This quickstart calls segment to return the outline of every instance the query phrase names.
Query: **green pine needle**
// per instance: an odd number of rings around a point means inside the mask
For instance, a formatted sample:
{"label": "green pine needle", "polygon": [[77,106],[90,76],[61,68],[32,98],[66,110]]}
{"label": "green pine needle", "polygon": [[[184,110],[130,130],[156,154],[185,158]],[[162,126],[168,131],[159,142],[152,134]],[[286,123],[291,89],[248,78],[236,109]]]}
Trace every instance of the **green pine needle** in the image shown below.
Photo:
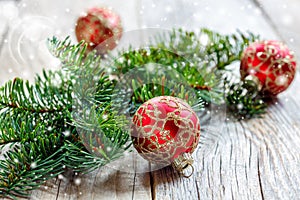
{"label": "green pine needle", "polygon": [[259,38],[250,32],[246,34],[239,32],[229,35],[225,35],[206,29],[201,29],[199,34],[178,29],[167,35],[160,35],[155,38],[149,48],[134,49],[130,48],[119,53],[118,57],[113,57],[109,65],[94,51],[86,53],[87,45],[83,42],[73,45],[69,37],[61,41],[54,37],[47,42],[50,52],[60,60],[62,69],[54,72],[45,70],[41,75],[37,75],[34,84],[19,78],[13,79],[0,88],[0,149],[8,149],[4,154],[4,159],[0,161],[0,197],[16,198],[27,196],[29,191],[37,188],[46,181],[63,172],[65,168],[71,168],[77,172],[86,173],[119,158],[131,145],[128,126],[128,119],[142,103],[156,96],[167,95],[179,97],[186,100],[196,110],[202,109],[207,103],[215,103],[220,104],[226,102],[233,111],[240,117],[252,118],[263,113],[266,106],[261,100],[258,93],[244,94],[244,88],[250,90],[249,84],[229,82],[223,78],[225,73],[232,72],[226,67],[239,59],[245,46]]}
{"label": "green pine needle", "polygon": [[259,117],[266,112],[265,111],[267,104],[264,100],[262,96],[260,96],[258,89],[256,85],[253,81],[248,80],[240,82],[235,83],[231,83],[227,78],[225,81],[226,98],[226,102],[230,111],[236,118],[240,120],[245,119],[250,119],[254,117]]}

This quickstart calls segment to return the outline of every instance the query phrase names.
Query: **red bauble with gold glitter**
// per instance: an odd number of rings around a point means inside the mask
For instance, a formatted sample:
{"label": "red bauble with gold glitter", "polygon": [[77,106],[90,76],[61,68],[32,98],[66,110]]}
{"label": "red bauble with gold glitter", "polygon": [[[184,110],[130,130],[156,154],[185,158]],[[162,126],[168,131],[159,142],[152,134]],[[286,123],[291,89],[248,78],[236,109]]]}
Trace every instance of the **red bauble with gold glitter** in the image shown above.
{"label": "red bauble with gold glitter", "polygon": [[190,156],[198,144],[200,136],[200,125],[199,120],[196,114],[188,104],[183,100],[175,97],[167,96],[161,96],[150,99],[139,107],[132,119],[131,134],[134,146],[142,157],[151,162],[165,165],[174,164],[177,170],[181,171],[193,162]]}
{"label": "red bauble with gold glitter", "polygon": [[97,52],[101,54],[106,53],[106,52],[115,48],[118,42],[122,35],[122,29],[120,16],[112,10],[104,7],[94,7],[87,10],[87,14],[78,18],[75,30],[76,36],[78,41],[84,40],[88,45],[88,50],[91,50],[97,47]]}
{"label": "red bauble with gold glitter", "polygon": [[263,94],[273,96],[278,94],[282,92],[288,88],[294,78],[296,70],[296,63],[293,52],[290,51],[287,46],[282,43],[277,41],[270,40],[268,41],[264,41],[251,44],[248,48],[246,48],[242,55],[241,62],[240,70],[242,79],[251,79],[257,82],[258,86]]}

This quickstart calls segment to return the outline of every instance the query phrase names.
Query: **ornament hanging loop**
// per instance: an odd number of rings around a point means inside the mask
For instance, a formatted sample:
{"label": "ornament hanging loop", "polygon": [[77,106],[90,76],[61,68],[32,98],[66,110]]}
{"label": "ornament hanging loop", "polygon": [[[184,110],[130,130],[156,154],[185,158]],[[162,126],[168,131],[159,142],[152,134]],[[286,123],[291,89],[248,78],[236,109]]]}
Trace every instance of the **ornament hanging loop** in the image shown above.
{"label": "ornament hanging loop", "polygon": [[[194,169],[193,164],[194,161],[190,153],[183,153],[183,154],[177,157],[172,163],[173,168],[180,173],[179,174],[186,178],[189,178],[194,173]],[[187,173],[187,171],[190,167],[191,171],[192,172]]]}
{"label": "ornament hanging loop", "polygon": [[[188,178],[192,176],[194,172],[194,168],[193,165],[189,164],[183,169],[184,170],[180,172],[180,176],[181,175],[186,178]],[[188,168],[191,168],[191,172],[187,173],[186,172]]]}

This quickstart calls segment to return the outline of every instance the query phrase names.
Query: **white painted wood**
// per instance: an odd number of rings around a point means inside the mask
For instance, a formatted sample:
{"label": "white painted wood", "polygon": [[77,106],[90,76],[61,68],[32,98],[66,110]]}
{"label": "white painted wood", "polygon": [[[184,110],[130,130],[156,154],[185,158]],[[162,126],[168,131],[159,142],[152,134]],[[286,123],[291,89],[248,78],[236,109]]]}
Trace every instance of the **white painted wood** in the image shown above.
{"label": "white painted wood", "polygon": [[[154,181],[156,199],[298,199],[300,193],[299,164],[300,154],[299,156],[300,128],[300,118],[298,113],[296,113],[299,109],[299,97],[293,95],[293,91],[297,91],[300,89],[299,84],[292,86],[286,93],[279,95],[278,99],[271,104],[267,114],[263,118],[239,122],[230,120],[225,122],[225,127],[220,133],[219,137],[211,136],[216,140],[216,144],[210,148],[200,148],[194,153],[196,174],[189,179],[181,178],[174,174],[172,169],[168,168],[152,173]],[[208,131],[202,131],[206,136],[203,140],[208,139],[211,133]],[[295,83],[299,83],[299,78]]]}
{"label": "white painted wood", "polygon": [[300,18],[299,11],[300,5],[300,1],[296,0],[254,0],[257,4],[263,8],[267,16],[273,25],[275,29],[280,35],[283,40],[289,45],[292,50],[294,50],[298,58],[300,58],[300,29],[299,25]]}
{"label": "white painted wood", "polygon": [[7,47],[9,31],[9,24],[17,18],[19,13],[16,5],[15,2],[11,1],[0,1],[0,61],[1,59],[0,66],[0,76],[1,76],[0,80],[0,84],[4,83],[6,79],[7,76],[12,73],[12,69],[8,66],[10,65],[5,61],[9,59],[4,59],[7,54],[8,49]]}
{"label": "white painted wood", "polygon": [[163,29],[171,29],[175,27],[188,29],[189,30],[197,30],[202,27],[206,27],[224,33],[231,33],[239,29],[243,31],[250,30],[253,32],[260,34],[264,37],[272,38],[274,39],[278,37],[273,31],[271,27],[262,15],[262,10],[254,5],[250,0],[246,0],[242,1],[236,0],[225,1],[219,0],[214,1],[208,0],[195,1],[191,0],[177,0],[176,2],[172,0],[166,0],[162,1],[156,0],[141,0],[142,8],[140,12],[143,27],[159,27]]}
{"label": "white painted wood", "polygon": [[[171,167],[144,173],[118,171],[110,166],[104,167],[89,174],[76,177],[69,174],[63,178],[49,181],[39,189],[32,192],[30,199],[75,199],[158,199],[299,199],[300,193],[300,117],[299,113],[300,107],[300,74],[288,90],[271,103],[264,118],[238,122],[227,117],[224,109],[210,108],[211,115],[203,114],[200,120],[202,134],[199,146],[193,155],[195,159],[195,173],[191,178],[187,179],[178,176]],[[276,7],[286,4],[292,19],[297,20],[300,15],[294,11],[298,0],[276,1],[282,3],[274,3],[269,0],[262,1],[263,10],[250,0],[241,1],[237,0],[218,1],[200,0],[202,1],[182,0],[174,1],[168,0],[160,1],[156,0],[112,1],[57,1],[22,0],[19,4],[17,15],[6,14],[4,18],[3,7],[11,6],[12,11],[15,7],[14,2],[0,1],[0,39],[2,47],[0,57],[0,83],[15,76],[31,77],[35,72],[39,72],[43,67],[54,68],[57,64],[46,51],[41,42],[46,35],[56,33],[62,36],[71,33],[77,15],[85,8],[99,3],[111,6],[122,15],[125,31],[133,30],[142,27],[159,27],[165,29],[170,29],[174,27],[182,27],[195,30],[203,26],[226,33],[232,32],[237,29],[254,31],[269,39],[279,39],[277,32],[288,42],[292,44],[289,38],[294,37],[294,44],[298,43],[298,35],[289,35],[293,30],[296,34],[297,29],[281,29],[273,30],[274,26],[263,12],[266,11],[277,28],[281,26],[277,19]],[[16,24],[34,25],[39,28],[44,23],[40,22],[46,22],[46,31],[41,32],[33,27],[29,28],[40,39],[31,41],[30,38],[23,38],[27,44],[38,44],[20,47],[24,59],[20,61],[20,55],[13,55],[8,49],[18,53],[14,40],[3,43],[5,39],[13,36],[18,38],[23,34],[30,36],[24,27],[17,28]],[[33,17],[34,23],[29,22],[27,17]],[[8,35],[3,35],[8,29]],[[34,53],[34,58],[29,57]]]}
{"label": "white painted wood", "polygon": [[[198,150],[194,153],[196,174],[189,179],[179,178],[168,168],[152,173],[154,185],[154,199],[298,199],[300,194],[299,185],[299,149],[297,144],[300,138],[299,131],[299,115],[296,103],[292,104],[291,99],[299,102],[299,97],[292,94],[300,90],[294,86],[299,84],[299,77],[287,92],[278,96],[278,104],[271,105],[264,118],[240,122],[232,121],[222,117],[209,125],[209,129],[202,130],[203,137]],[[231,32],[238,28],[244,30],[248,29],[260,34],[266,39],[280,39],[269,20],[264,14],[262,9],[251,1],[240,1],[236,0],[226,1],[179,1],[175,4],[171,1],[155,1],[143,0],[142,26],[149,27],[158,27],[170,29],[174,26],[196,29],[203,26],[208,27],[226,33]],[[156,9],[160,15],[152,15]],[[267,6],[274,3],[270,2],[263,5]],[[204,126],[208,123],[204,121]],[[222,129],[218,128],[223,125]]]}
{"label": "white painted wood", "polygon": [[[50,69],[55,69],[59,68],[59,64],[57,60],[53,58],[47,49],[46,42],[47,38],[51,38],[52,36],[56,36],[62,39],[70,35],[75,44],[76,40],[74,30],[77,18],[85,12],[89,8],[93,6],[102,6],[111,7],[119,13],[122,19],[124,31],[128,31],[138,29],[139,25],[139,21],[137,17],[137,5],[136,0],[129,1],[121,5],[118,0],[108,1],[91,0],[89,1],[63,1],[57,0],[49,1],[27,0],[23,0],[18,3],[11,1],[7,3],[3,2],[2,10],[6,12],[0,12],[0,17],[6,19],[7,23],[0,23],[0,30],[5,29],[9,31],[4,38],[6,42],[3,47],[5,50],[0,57],[2,61],[0,64],[0,74],[3,74],[3,78],[0,80],[0,84],[16,76],[28,79],[32,79],[35,74],[41,72],[43,68]],[[8,17],[2,17],[3,14]],[[15,12],[14,14],[8,10]]]}

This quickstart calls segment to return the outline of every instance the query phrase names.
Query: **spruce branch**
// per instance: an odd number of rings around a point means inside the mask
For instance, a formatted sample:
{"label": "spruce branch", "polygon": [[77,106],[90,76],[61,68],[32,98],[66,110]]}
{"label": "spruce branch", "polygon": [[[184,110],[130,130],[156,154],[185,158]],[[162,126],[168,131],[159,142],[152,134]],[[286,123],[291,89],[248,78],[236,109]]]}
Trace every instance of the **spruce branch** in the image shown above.
{"label": "spruce branch", "polygon": [[236,33],[231,34],[227,35],[223,35],[219,33],[212,31],[208,29],[202,29],[201,33],[205,35],[203,36],[209,39],[207,39],[207,44],[205,48],[204,52],[208,53],[209,57],[213,59],[218,69],[224,70],[226,67],[235,61],[239,61],[242,53],[245,48],[251,43],[259,40],[261,36],[253,34],[249,31],[245,33],[238,30]]}
{"label": "spruce branch", "polygon": [[83,61],[84,60],[87,46],[87,44],[83,41],[75,45],[72,44],[69,36],[67,36],[64,40],[60,41],[57,37],[52,37],[50,40],[49,38],[47,43],[49,51],[56,57],[59,58],[61,62],[64,67],[72,68],[75,67],[75,68],[79,67],[84,64]]}
{"label": "spruce branch", "polygon": [[[225,100],[230,110],[238,119],[258,117],[265,112],[266,104],[260,95],[258,89],[255,85],[249,81],[243,82],[235,82],[229,81],[234,75],[236,69],[228,69],[227,66],[239,60],[244,49],[251,43],[259,40],[261,36],[253,34],[249,31],[245,33],[238,30],[237,33],[226,35],[207,29],[201,29],[198,35],[193,32],[183,31],[179,29],[179,31],[175,31],[168,37],[160,41],[171,41],[169,44],[164,42],[160,43],[160,46],[169,47],[172,51],[185,56],[192,60],[204,61],[212,64],[216,66],[218,70],[217,73],[219,78],[225,87]],[[202,92],[202,98],[208,90],[197,90]],[[214,77],[209,77],[208,80],[215,82]],[[207,97],[203,99],[208,99],[212,96],[210,92]],[[205,76],[212,74],[215,75],[214,73],[206,73]],[[202,83],[199,87],[207,86]],[[220,84],[216,89],[219,88]]]}
{"label": "spruce branch", "polygon": [[[34,85],[28,82],[18,78],[5,84],[0,90],[0,109],[0,129],[1,127],[0,142],[1,146],[9,144],[12,148],[7,151],[1,164],[4,170],[1,175],[0,184],[2,187],[0,196],[15,198],[19,196],[25,197],[29,191],[36,188],[46,180],[53,177],[48,175],[52,173],[56,175],[64,171],[64,167],[68,167],[81,172],[87,171],[104,165],[120,156],[123,150],[118,151],[121,147],[125,150],[129,147],[121,145],[126,143],[129,136],[122,131],[119,125],[119,121],[103,121],[104,126],[110,126],[110,130],[102,140],[104,146],[108,148],[110,147],[112,151],[106,153],[106,159],[100,158],[90,152],[86,145],[81,139],[82,135],[77,133],[79,128],[73,119],[74,99],[76,95],[87,101],[96,105],[95,113],[105,110],[109,102],[106,102],[110,99],[112,82],[108,79],[105,73],[100,73],[92,82],[89,75],[103,71],[100,69],[95,69],[91,64],[85,69],[91,69],[90,73],[85,74],[82,70],[72,71],[65,70],[54,72],[44,72],[42,77],[37,75]],[[33,162],[42,167],[45,173],[41,173],[37,178],[32,178],[37,172],[33,169],[29,167],[25,168],[12,168],[22,162],[22,166],[30,166]],[[85,92],[89,90],[80,90],[91,86],[90,94]],[[71,59],[66,63],[69,67],[72,63]],[[66,51],[72,52],[76,49],[71,50],[67,48]],[[101,137],[102,132],[95,132]],[[47,161],[48,156],[54,160]],[[80,148],[79,154],[74,152]],[[97,114],[94,119],[100,119]],[[23,176],[29,177],[26,181]],[[60,43],[66,47],[66,43]],[[87,121],[85,121],[85,127],[87,127]],[[62,50],[61,55],[65,55]]]}
{"label": "spruce branch", "polygon": [[15,199],[17,197],[25,197],[28,195],[28,191],[35,189],[47,180],[54,177],[63,171],[62,164],[63,157],[59,145],[61,142],[61,138],[56,134],[46,134],[47,130],[42,126],[40,126],[28,134],[29,135],[27,140],[22,139],[22,140],[14,145],[14,147],[4,154],[4,160],[0,160],[0,197],[7,197]]}
{"label": "spruce branch", "polygon": [[224,83],[224,85],[226,93],[226,102],[230,111],[236,118],[240,120],[245,119],[250,119],[254,117],[260,117],[262,113],[264,115],[265,111],[267,104],[259,93],[258,87],[253,81],[249,80],[247,80],[239,82],[234,82],[230,81],[228,77],[226,77]]}
{"label": "spruce branch", "polygon": [[[69,143],[70,150],[79,149],[86,149],[80,151],[75,156],[69,152],[67,157],[68,165],[73,166],[74,170],[84,172],[82,171],[94,169],[120,157],[125,150],[130,146],[129,139],[129,134],[125,131],[123,126],[124,122],[122,116],[117,116],[111,110],[111,104],[112,94],[115,86],[115,82],[109,79],[108,75],[105,71],[105,66],[102,66],[101,57],[97,55],[95,51],[86,54],[86,48],[81,45],[72,45],[67,37],[64,42],[53,39],[49,41],[49,45],[53,45],[56,47],[51,49],[53,54],[57,56],[62,62],[62,68],[69,74],[73,81],[72,123],[76,129],[80,139],[74,147],[74,143]],[[86,55],[80,57],[76,56],[80,51],[80,55]]]}
{"label": "spruce branch", "polygon": [[[0,196],[12,198],[23,197],[27,195],[29,191],[36,188],[45,181],[62,172],[66,166],[77,172],[87,172],[104,165],[120,157],[131,145],[128,131],[128,120],[126,116],[130,115],[144,102],[156,96],[165,95],[177,96],[186,100],[196,109],[203,108],[206,103],[227,103],[232,110],[236,112],[238,116],[253,117],[262,113],[265,107],[260,98],[255,92],[248,93],[255,90],[248,83],[232,82],[224,79],[224,73],[231,73],[227,66],[239,59],[242,52],[248,43],[257,40],[258,36],[251,33],[243,33],[239,32],[229,35],[225,35],[206,29],[201,29],[199,34],[192,32],[178,30],[172,32],[168,35],[161,35],[154,39],[149,48],[133,49],[129,48],[110,60],[110,64],[102,57],[98,56],[96,52],[86,53],[86,45],[82,42],[73,46],[69,37],[61,41],[54,37],[47,42],[50,52],[61,61],[62,69],[54,72],[44,71],[42,75],[37,75],[33,84],[19,78],[10,81],[0,88],[0,148],[9,145],[10,149],[4,154],[4,159],[0,161]],[[152,72],[146,69],[153,63],[157,64],[159,70]],[[135,77],[128,76],[134,70]],[[128,97],[127,88],[132,90]],[[119,113],[122,107],[127,109]],[[224,84],[226,89],[224,100]]]}
{"label": "spruce branch", "polygon": [[[259,36],[250,32],[244,33],[240,31],[236,33],[228,35],[224,35],[208,29],[201,29],[199,34],[192,32],[174,29],[169,35],[159,35],[150,47],[136,50],[130,49],[124,52],[120,52],[119,56],[114,60],[112,70],[114,75],[118,77],[118,81],[122,81],[123,75],[133,70],[138,70],[149,63],[155,63],[166,67],[166,74],[171,74],[174,69],[178,74],[182,75],[181,79],[186,81],[189,87],[194,87],[198,100],[207,103],[222,103],[226,102],[232,110],[234,105],[243,104],[244,108],[237,113],[238,117],[245,117],[245,113],[249,111],[248,117],[253,117],[258,116],[263,113],[265,107],[261,100],[256,100],[248,95],[244,96],[238,91],[231,91],[231,93],[225,93],[223,86],[224,84],[233,90],[238,85],[224,81],[224,75],[228,73],[233,73],[237,70],[231,70],[226,67],[239,60],[242,53],[249,43],[259,40]],[[132,112],[141,104],[150,98],[161,95],[177,96],[173,91],[165,93],[165,90],[158,90],[153,94],[154,88],[160,88],[159,79],[163,80],[164,76],[161,76],[145,82],[150,83],[158,83],[156,84],[143,84],[136,87],[139,77],[133,77],[132,85],[126,88],[133,88],[134,92],[131,101],[134,105],[127,105]],[[180,78],[170,75],[166,82],[171,82]],[[140,73],[135,72],[135,76]]]}
{"label": "spruce branch", "polygon": [[256,41],[260,39],[259,35],[255,35],[249,31],[245,33],[238,30],[237,32],[229,35],[221,34],[215,31],[205,28],[203,28],[197,33],[190,31],[184,31],[181,29],[176,30],[174,29],[170,35],[164,35],[157,38],[159,42],[158,47],[168,49],[173,52],[189,60],[198,60],[198,62],[208,62],[216,66],[220,70],[224,69],[233,62],[239,60],[242,53],[245,48],[252,42]]}
{"label": "spruce branch", "polygon": [[19,78],[7,82],[0,90],[0,144],[1,148],[8,144],[12,147],[4,154],[4,160],[0,160],[1,169],[0,178],[0,196],[14,198],[21,196],[25,197],[29,191],[36,188],[47,179],[52,178],[51,174],[55,175],[63,171],[62,167],[63,151],[59,148],[63,145],[64,137],[63,132],[70,128],[68,124],[70,116],[71,88],[70,81],[66,80],[61,72],[47,72],[43,71],[43,76],[37,76],[34,85]]}
{"label": "spruce branch", "polygon": [[110,110],[112,106],[108,106],[105,108],[99,109],[99,107],[93,107],[83,111],[83,112],[78,115],[74,116],[74,123],[75,123],[81,139],[81,141],[92,154],[93,156],[98,158],[97,160],[102,159],[101,163],[107,163],[120,157],[125,150],[131,145],[128,141],[129,137],[129,132],[125,131],[122,125],[126,125],[119,117],[114,115]]}
{"label": "spruce branch", "polygon": [[[128,82],[131,78],[137,81],[139,79],[146,83],[157,83],[148,86],[144,85],[140,86],[139,91],[135,92],[134,96],[136,100],[142,103],[146,100],[149,99],[148,96],[167,95],[175,96],[179,92],[175,92],[177,85],[185,85],[185,89],[193,88],[197,94],[199,101],[206,101],[210,102],[214,99],[220,99],[217,88],[220,83],[216,71],[209,69],[207,63],[202,62],[198,64],[198,60],[189,60],[173,52],[169,49],[164,49],[161,47],[156,47],[154,44],[153,47],[147,49],[131,50],[121,53],[118,58],[114,60],[112,74],[118,77],[118,81],[122,81],[124,74],[130,73],[133,69],[135,70],[134,77],[126,77]],[[165,84],[174,90],[168,93],[167,90],[158,90],[154,89],[160,85],[162,85],[161,81],[164,76],[162,73],[167,74],[167,78],[165,80]],[[150,74],[147,71],[147,65],[151,64],[155,62],[155,66],[151,66],[155,69],[165,68],[163,70],[157,71],[157,75],[154,76],[154,73]],[[212,95],[208,98],[204,98],[208,96],[202,95],[203,91],[209,92]],[[141,72],[143,69],[150,78]],[[134,88],[139,89],[132,85],[129,88]],[[156,93],[150,92],[156,90]],[[138,92],[140,95],[137,96]]]}
{"label": "spruce branch", "polygon": [[[44,70],[43,77],[39,76],[36,77],[36,82],[32,84],[19,78],[7,82],[0,90],[0,129],[2,133],[0,136],[0,140],[9,144],[9,137],[14,141],[25,138],[26,132],[30,132],[41,125],[50,127],[53,129],[63,127],[69,119],[69,113],[71,109],[71,92],[72,88],[69,81],[65,80],[63,76],[60,72],[55,73],[50,71],[47,74]],[[56,114],[60,113],[60,115]]]}

